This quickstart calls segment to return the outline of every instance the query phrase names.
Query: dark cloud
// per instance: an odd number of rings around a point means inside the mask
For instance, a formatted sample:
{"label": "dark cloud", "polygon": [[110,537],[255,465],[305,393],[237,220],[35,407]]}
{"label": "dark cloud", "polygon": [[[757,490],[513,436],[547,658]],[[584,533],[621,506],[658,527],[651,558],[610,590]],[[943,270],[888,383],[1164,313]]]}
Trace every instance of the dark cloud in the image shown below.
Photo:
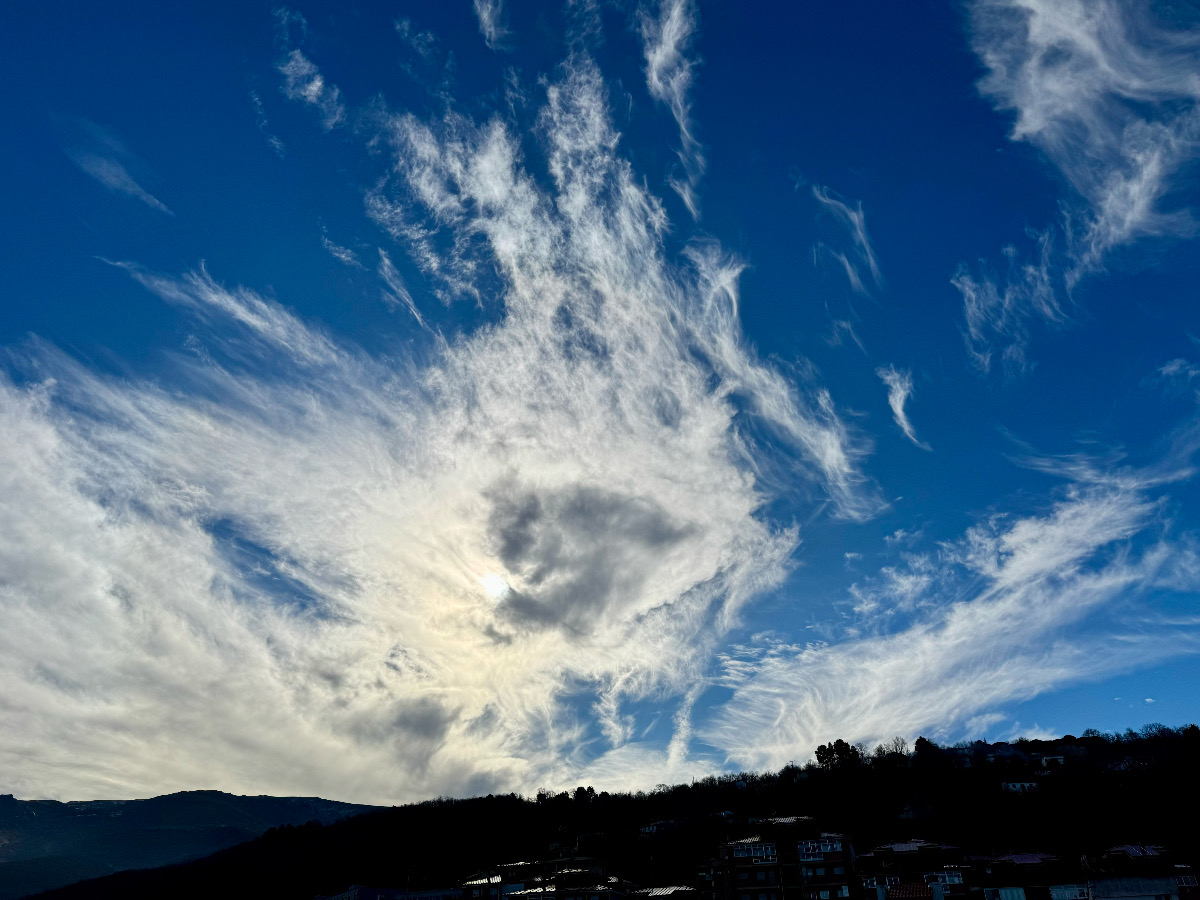
{"label": "dark cloud", "polygon": [[633,596],[660,552],[696,534],[696,526],[678,522],[654,501],[593,487],[577,487],[541,492],[507,483],[490,494],[493,504],[488,526],[499,556],[509,570],[520,575],[525,590],[512,590],[504,599],[501,612],[515,624],[526,627],[561,626],[573,631],[586,633],[608,610],[621,607],[623,597]]}

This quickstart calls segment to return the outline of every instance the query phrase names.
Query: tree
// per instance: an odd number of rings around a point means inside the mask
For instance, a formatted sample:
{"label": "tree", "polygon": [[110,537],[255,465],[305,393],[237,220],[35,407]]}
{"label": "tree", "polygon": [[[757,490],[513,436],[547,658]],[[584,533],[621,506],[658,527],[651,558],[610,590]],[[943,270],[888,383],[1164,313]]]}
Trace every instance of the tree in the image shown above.
{"label": "tree", "polygon": [[864,761],[865,755],[863,751],[859,746],[851,745],[842,739],[838,739],[827,745],[819,745],[816,750],[816,757],[818,765],[823,768],[831,770],[852,768],[859,765]]}
{"label": "tree", "polygon": [[940,747],[935,743],[920,735],[916,741],[914,747],[915,755],[919,757],[930,757],[940,753]]}

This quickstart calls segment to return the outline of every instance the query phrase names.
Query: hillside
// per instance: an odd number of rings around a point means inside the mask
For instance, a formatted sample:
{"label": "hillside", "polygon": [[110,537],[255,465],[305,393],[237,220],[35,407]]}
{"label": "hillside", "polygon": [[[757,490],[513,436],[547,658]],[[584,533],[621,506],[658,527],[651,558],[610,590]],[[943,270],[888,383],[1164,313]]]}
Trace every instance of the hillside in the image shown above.
{"label": "hillside", "polygon": [[289,798],[237,796],[216,791],[189,791],[142,800],[74,802],[16,800],[12,795],[0,795],[0,900],[5,900],[130,868],[149,868],[204,856],[252,839],[273,827],[314,821],[328,823],[372,808],[314,798]]}

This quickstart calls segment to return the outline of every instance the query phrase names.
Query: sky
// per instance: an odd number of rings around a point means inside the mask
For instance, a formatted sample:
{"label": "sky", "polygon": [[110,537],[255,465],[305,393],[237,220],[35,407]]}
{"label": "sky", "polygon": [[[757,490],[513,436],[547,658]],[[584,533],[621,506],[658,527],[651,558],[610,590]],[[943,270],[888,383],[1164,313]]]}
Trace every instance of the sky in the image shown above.
{"label": "sky", "polygon": [[8,91],[0,167],[0,791],[26,798],[131,798],[197,788],[378,803],[538,789],[636,790],[724,771],[778,769],[831,740],[1004,740],[1200,721],[1200,256],[1196,239],[1200,137],[1200,6],[1091,0],[751,4],[712,0],[44,4],[15,0],[0,9],[0,64]]}

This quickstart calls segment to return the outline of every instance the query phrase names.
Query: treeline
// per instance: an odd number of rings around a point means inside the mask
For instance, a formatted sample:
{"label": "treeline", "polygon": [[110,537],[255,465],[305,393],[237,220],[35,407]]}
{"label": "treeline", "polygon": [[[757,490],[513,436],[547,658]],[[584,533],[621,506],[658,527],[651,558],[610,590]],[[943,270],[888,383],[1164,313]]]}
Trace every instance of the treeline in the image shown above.
{"label": "treeline", "polygon": [[[697,867],[713,856],[721,843],[753,834],[765,818],[810,815],[821,829],[847,834],[857,849],[915,837],[948,842],[984,854],[1039,851],[1074,856],[1122,843],[1157,843],[1177,848],[1189,859],[1200,845],[1196,816],[1178,814],[1200,802],[1200,729],[1192,725],[1181,728],[1154,726],[1118,734],[1091,732],[1059,739],[943,745],[922,737],[911,748],[899,738],[870,750],[838,739],[823,745],[817,759],[776,772],[725,774],[637,793],[607,793],[586,786],[524,798],[514,794],[461,800],[446,798],[385,810],[336,823],[274,829],[256,840],[202,860],[158,870],[128,872],[52,892],[45,898],[272,897],[304,899],[338,891],[353,883],[421,889],[449,887],[506,862],[577,855],[606,860],[616,873],[643,885],[693,884]],[[1008,782],[1037,783],[1037,790],[1015,794],[1003,787]]]}
{"label": "treeline", "polygon": [[878,745],[870,752],[864,743],[851,744],[841,739],[817,747],[814,760],[807,768],[835,769],[875,765],[891,765],[914,757],[926,760],[949,756],[962,759],[1006,758],[1067,754],[1076,759],[1086,755],[1097,761],[1130,755],[1158,760],[1176,752],[1186,752],[1200,748],[1200,727],[1194,724],[1173,728],[1160,723],[1150,723],[1137,730],[1130,728],[1122,732],[1103,732],[1089,728],[1078,737],[1071,735],[1053,739],[1036,739],[1018,738],[1013,741],[990,744],[984,741],[963,741],[944,747],[924,737],[918,737],[911,751],[906,740],[899,736]]}

